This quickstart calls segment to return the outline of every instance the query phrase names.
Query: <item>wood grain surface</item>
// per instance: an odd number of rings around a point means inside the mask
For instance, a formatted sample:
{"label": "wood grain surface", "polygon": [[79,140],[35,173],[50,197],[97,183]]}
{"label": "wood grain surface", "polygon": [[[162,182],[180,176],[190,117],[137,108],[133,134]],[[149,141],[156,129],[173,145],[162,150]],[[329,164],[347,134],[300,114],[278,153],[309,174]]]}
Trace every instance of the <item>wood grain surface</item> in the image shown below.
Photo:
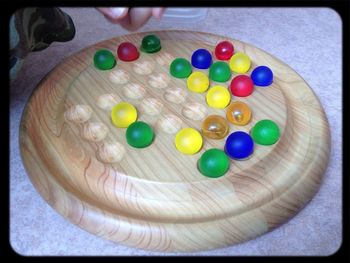
{"label": "wood grain surface", "polygon": [[[29,176],[36,189],[55,210],[74,224],[100,237],[131,246],[154,251],[194,251],[211,249],[231,245],[257,237],[277,227],[291,218],[311,199],[318,189],[328,162],[330,147],[330,136],[328,123],[321,105],[314,93],[301,77],[286,64],[254,46],[212,34],[183,31],[159,31],[133,34],[111,39],[87,48],[64,60],[42,80],[30,98],[23,113],[20,129],[20,145],[23,162]],[[270,119],[276,122],[281,130],[281,139],[272,146],[255,145],[254,153],[249,159],[242,161],[231,160],[230,170],[226,175],[215,179],[204,177],[197,169],[197,160],[205,150],[214,147],[223,149],[225,140],[213,140],[204,137],[203,147],[199,153],[191,156],[182,154],[175,149],[174,136],[181,127],[192,127],[200,130],[203,118],[211,114],[217,114],[225,117],[226,109],[215,109],[207,107],[204,94],[190,92],[186,86],[186,79],[175,79],[169,75],[169,65],[174,58],[183,57],[190,60],[192,52],[200,47],[214,50],[215,44],[223,40],[232,40],[236,52],[244,52],[252,59],[252,66],[248,74],[258,65],[267,65],[274,73],[274,83],[266,88],[256,86],[252,95],[245,98],[232,97],[231,101],[242,101],[248,104],[252,110],[252,121],[246,126],[230,125],[230,132],[241,130],[248,132],[260,119]],[[132,148],[126,142],[124,129],[113,126],[110,117],[111,108],[119,101],[131,102],[137,108],[140,120],[148,122],[154,129],[156,136],[152,145],[143,149]],[[125,62],[118,60],[115,69],[104,71],[97,70],[93,64],[93,55],[98,49],[107,48],[115,53],[119,43],[129,41],[139,47],[143,36],[153,32],[161,39],[162,47],[160,52],[152,54],[142,53],[139,59],[133,62]],[[211,86],[217,84],[227,86],[233,77],[238,74],[233,73],[231,79],[223,84],[211,82]]]}

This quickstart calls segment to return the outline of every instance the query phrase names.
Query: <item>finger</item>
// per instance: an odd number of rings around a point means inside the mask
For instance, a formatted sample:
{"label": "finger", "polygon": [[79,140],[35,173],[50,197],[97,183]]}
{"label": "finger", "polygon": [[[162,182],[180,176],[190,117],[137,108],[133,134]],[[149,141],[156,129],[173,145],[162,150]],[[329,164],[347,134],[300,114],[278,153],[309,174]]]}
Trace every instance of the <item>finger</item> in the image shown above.
{"label": "finger", "polygon": [[128,13],[128,8],[123,7],[119,7],[117,8],[97,8],[97,10],[101,12],[111,23],[119,23]]}
{"label": "finger", "polygon": [[141,27],[149,20],[152,15],[152,8],[131,8],[127,17],[125,17],[120,21],[120,25],[126,29],[130,31],[134,31],[140,28]]}
{"label": "finger", "polygon": [[165,11],[165,8],[152,8],[152,16],[159,20],[160,20]]}

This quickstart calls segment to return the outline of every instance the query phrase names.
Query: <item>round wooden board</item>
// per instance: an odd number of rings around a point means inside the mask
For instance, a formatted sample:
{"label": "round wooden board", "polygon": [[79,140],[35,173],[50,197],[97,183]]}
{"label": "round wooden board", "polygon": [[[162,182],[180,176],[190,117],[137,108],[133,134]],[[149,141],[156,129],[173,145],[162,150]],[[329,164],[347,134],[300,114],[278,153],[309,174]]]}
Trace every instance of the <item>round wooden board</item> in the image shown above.
{"label": "round wooden board", "polygon": [[[87,48],[64,60],[41,81],[29,100],[23,113],[20,130],[20,145],[23,162],[30,178],[37,190],[50,205],[62,215],[78,226],[94,234],[122,244],[154,251],[193,251],[211,249],[234,244],[256,237],[280,225],[296,214],[313,196],[318,189],[328,162],[330,147],[330,137],[328,123],[321,105],[316,96],[300,76],[288,66],[265,52],[251,45],[212,34],[183,31],[159,31],[153,32],[161,39],[162,47],[160,52],[152,54],[142,53],[139,59],[133,62],[118,61],[114,69],[106,71],[97,70],[93,64],[93,56],[97,49],[106,48],[116,53],[117,44],[127,40],[139,47],[143,37],[151,32],[132,34],[111,39]],[[232,40],[236,52],[244,52],[252,59],[252,66],[248,74],[258,65],[267,65],[274,73],[274,83],[266,88],[256,86],[252,95],[245,98],[232,97],[232,101],[245,101],[253,111],[252,121],[246,126],[230,125],[230,132],[241,130],[248,132],[255,123],[262,119],[273,119],[281,129],[281,139],[272,146],[255,145],[254,155],[246,161],[232,161],[229,172],[220,178],[213,179],[202,176],[197,169],[197,160],[205,150],[214,147],[223,149],[225,140],[212,140],[205,138],[202,150],[193,156],[179,154],[173,143],[175,135],[165,132],[174,131],[180,127],[192,127],[200,130],[203,117],[213,113],[225,116],[226,111],[209,108],[205,101],[205,94],[191,93],[186,86],[186,79],[175,79],[169,75],[169,63],[176,57],[183,57],[190,60],[192,52],[199,48],[214,50],[215,45],[222,40]],[[126,142],[124,129],[114,127],[110,119],[110,109],[118,101],[127,101],[135,105],[139,113],[139,119],[151,123],[156,135],[153,145],[143,149],[132,148]],[[228,86],[229,82],[220,85]]]}

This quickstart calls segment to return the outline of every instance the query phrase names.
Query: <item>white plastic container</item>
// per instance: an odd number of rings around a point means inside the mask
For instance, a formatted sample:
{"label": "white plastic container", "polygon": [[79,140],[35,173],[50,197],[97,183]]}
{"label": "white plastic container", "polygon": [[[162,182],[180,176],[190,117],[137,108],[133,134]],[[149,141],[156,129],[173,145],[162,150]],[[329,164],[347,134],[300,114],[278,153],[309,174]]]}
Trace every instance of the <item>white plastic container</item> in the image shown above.
{"label": "white plastic container", "polygon": [[197,23],[205,19],[207,14],[207,8],[166,8],[166,9],[162,17],[162,21],[165,22],[188,23]]}

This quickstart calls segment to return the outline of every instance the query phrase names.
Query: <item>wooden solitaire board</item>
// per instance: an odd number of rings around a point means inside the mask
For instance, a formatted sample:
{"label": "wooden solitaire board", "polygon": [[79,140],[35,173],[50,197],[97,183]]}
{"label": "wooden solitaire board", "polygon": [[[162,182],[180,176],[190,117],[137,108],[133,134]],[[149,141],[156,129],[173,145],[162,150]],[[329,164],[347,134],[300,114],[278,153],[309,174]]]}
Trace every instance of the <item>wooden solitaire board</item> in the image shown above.
{"label": "wooden solitaire board", "polygon": [[[123,244],[148,250],[163,251],[197,251],[232,245],[258,236],[277,227],[295,215],[313,196],[319,187],[328,162],[330,147],[330,131],[322,106],[313,92],[301,77],[286,64],[254,46],[212,34],[184,31],[158,31],[132,34],[111,39],[87,48],[64,60],[42,80],[30,98],[23,113],[20,129],[20,147],[24,165],[33,184],[41,195],[56,211],[76,225],[98,236]],[[174,145],[175,132],[181,127],[192,127],[200,130],[203,118],[211,114],[225,115],[227,111],[207,107],[204,94],[190,92],[186,86],[186,79],[176,79],[169,74],[169,65],[175,57],[184,57],[190,61],[192,52],[200,47],[213,51],[216,44],[223,40],[233,41],[235,52],[244,52],[252,59],[252,65],[247,75],[258,65],[265,65],[271,68],[274,74],[274,83],[268,87],[255,87],[253,94],[245,98],[232,97],[232,101],[244,101],[251,107],[253,114],[251,122],[245,126],[230,125],[230,132],[241,130],[248,132],[258,120],[271,119],[279,125],[282,137],[272,146],[255,145],[254,153],[248,160],[240,161],[231,160],[230,171],[223,176],[215,179],[203,176],[197,169],[197,161],[205,150],[214,147],[222,149],[226,139],[216,140],[204,138],[203,148],[196,155],[184,155],[177,151]],[[150,123],[155,132],[155,139],[152,145],[143,149],[133,148],[126,143],[125,129],[113,127],[110,117],[111,108],[119,101],[127,101],[137,108],[140,120]],[[129,41],[140,47],[142,38],[151,32],[161,39],[162,51],[153,54],[141,53],[140,58],[132,63],[118,60],[115,69],[104,71],[96,69],[93,64],[93,56],[98,49],[107,48],[115,54],[119,43]],[[228,86],[232,78],[238,74],[233,73],[231,79],[225,83],[210,83]]]}

